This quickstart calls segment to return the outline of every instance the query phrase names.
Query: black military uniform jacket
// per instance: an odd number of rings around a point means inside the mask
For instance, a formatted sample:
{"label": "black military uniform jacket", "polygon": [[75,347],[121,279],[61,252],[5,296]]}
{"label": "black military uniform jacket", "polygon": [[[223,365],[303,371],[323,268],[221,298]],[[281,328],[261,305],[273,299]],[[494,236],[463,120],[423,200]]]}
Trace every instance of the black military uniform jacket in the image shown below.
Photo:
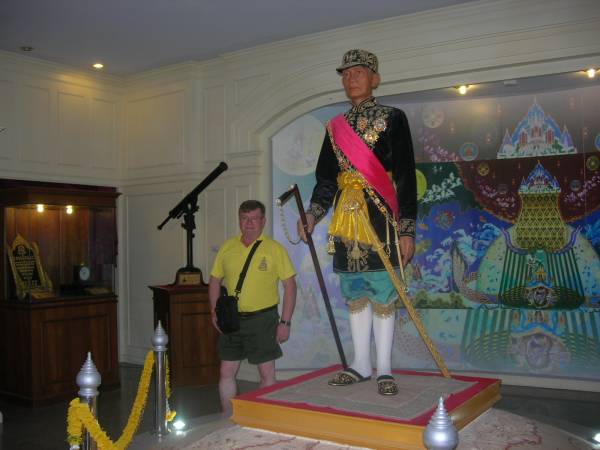
{"label": "black military uniform jacket", "polygon": [[[417,208],[415,163],[411,136],[407,118],[402,110],[378,104],[375,98],[371,97],[347,111],[344,115],[349,124],[374,153],[390,176],[396,189],[400,214],[399,227],[399,235],[414,236]],[[311,205],[307,212],[313,215],[318,222],[333,204],[338,191],[337,177],[341,169],[329,136],[326,134],[322,147],[316,169],[316,182],[311,199]],[[361,246],[361,258],[357,260],[350,257],[350,244],[342,242],[336,237],[333,264],[335,272],[354,272],[386,270],[375,250]],[[370,197],[365,193],[370,219],[381,243],[389,242],[391,247],[386,249],[394,266],[398,267],[398,260],[394,245],[394,230],[387,222],[385,216],[375,205]]]}

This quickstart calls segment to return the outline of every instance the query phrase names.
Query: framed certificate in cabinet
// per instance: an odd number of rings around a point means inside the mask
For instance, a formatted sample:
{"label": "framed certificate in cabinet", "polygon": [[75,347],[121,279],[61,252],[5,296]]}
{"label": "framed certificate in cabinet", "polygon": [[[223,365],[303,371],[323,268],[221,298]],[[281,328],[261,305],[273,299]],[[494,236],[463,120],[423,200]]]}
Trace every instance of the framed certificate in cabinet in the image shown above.
{"label": "framed certificate in cabinet", "polygon": [[35,242],[30,243],[18,233],[12,244],[7,248],[8,252],[8,257],[16,288],[16,294],[18,299],[23,299],[30,295],[33,298],[47,298],[52,296],[52,284],[45,272],[42,265],[38,246]]}

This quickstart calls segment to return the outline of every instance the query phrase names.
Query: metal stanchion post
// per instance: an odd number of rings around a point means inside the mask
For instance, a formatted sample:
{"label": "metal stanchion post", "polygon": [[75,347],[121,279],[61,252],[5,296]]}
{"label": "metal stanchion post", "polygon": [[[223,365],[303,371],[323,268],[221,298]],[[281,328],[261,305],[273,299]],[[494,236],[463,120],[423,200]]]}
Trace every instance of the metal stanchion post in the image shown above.
{"label": "metal stanchion post", "polygon": [[[81,402],[87,403],[88,404],[93,415],[96,416],[97,410],[97,397],[99,393],[97,389],[101,383],[101,376],[92,360],[91,352],[88,352],[86,360],[76,378],[76,382],[79,388],[78,394]],[[92,439],[87,429],[83,437],[82,450],[96,450],[97,448],[96,442]]]}
{"label": "metal stanchion post", "polygon": [[162,327],[159,321],[152,339],[152,344],[154,348],[155,360],[155,432],[158,438],[160,439],[169,433],[166,416],[167,410],[166,385],[166,354],[168,341],[168,337],[165,331]]}

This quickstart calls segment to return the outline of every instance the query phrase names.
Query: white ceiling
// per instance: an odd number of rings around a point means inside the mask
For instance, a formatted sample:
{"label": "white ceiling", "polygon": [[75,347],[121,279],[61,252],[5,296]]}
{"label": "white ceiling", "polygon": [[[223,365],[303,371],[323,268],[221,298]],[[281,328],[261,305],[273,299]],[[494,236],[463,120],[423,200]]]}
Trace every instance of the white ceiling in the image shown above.
{"label": "white ceiling", "polygon": [[30,46],[35,49],[26,55],[87,69],[96,61],[104,62],[106,74],[125,75],[182,61],[210,59],[226,52],[234,51],[270,42],[361,23],[469,2],[473,0],[1,0],[0,5],[0,50],[22,53],[21,46]]}

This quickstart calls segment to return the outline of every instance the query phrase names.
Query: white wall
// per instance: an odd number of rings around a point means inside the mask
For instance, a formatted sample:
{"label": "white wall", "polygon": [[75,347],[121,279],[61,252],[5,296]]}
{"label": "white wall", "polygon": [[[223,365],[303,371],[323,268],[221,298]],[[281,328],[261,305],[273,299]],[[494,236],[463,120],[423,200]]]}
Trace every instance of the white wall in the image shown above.
{"label": "white wall", "polygon": [[379,54],[383,82],[377,93],[383,95],[570,71],[600,65],[600,2],[593,0],[502,0],[484,1],[330,31],[223,55],[210,61],[179,64],[125,78],[99,76],[0,52],[0,126],[8,129],[0,133],[0,177],[36,179],[117,185],[122,193],[119,203],[120,263],[120,360],[139,363],[150,346],[152,307],[149,285],[171,282],[177,269],[185,264],[185,234],[173,220],[160,232],[155,229],[173,206],[223,160],[230,166],[200,197],[195,244],[195,264],[202,269],[206,280],[218,245],[237,231],[236,208],[243,199],[260,198],[271,208],[269,138],[284,125],[312,109],[345,99],[335,69],[344,51],[358,46]]}
{"label": "white wall", "polygon": [[0,177],[51,180],[66,180],[87,184],[102,184],[115,185],[119,182],[118,165],[118,148],[120,125],[121,99],[123,92],[123,82],[117,78],[106,76],[92,76],[44,62],[0,51],[0,129],[5,128],[0,134]]}

